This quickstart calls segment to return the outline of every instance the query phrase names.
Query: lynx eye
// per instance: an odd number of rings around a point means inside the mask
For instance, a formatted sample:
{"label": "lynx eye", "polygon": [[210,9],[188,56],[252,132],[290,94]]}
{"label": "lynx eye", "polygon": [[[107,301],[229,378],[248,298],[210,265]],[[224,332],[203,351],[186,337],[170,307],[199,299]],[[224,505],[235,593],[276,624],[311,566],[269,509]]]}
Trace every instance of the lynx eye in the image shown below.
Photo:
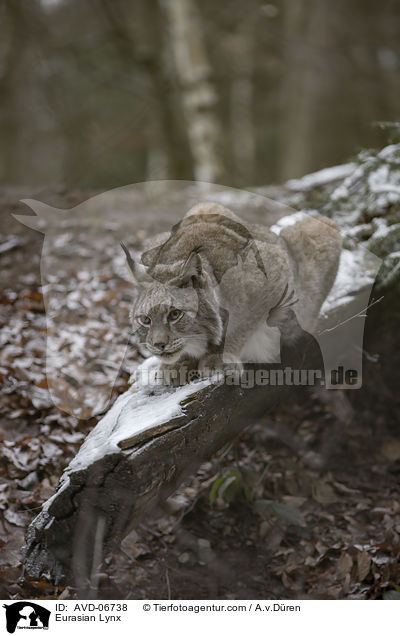
{"label": "lynx eye", "polygon": [[168,320],[174,322],[178,320],[183,314],[183,312],[177,309],[174,309],[170,311],[168,315]]}
{"label": "lynx eye", "polygon": [[143,326],[148,326],[151,324],[151,320],[149,316],[145,315],[141,315],[137,317],[138,322]]}

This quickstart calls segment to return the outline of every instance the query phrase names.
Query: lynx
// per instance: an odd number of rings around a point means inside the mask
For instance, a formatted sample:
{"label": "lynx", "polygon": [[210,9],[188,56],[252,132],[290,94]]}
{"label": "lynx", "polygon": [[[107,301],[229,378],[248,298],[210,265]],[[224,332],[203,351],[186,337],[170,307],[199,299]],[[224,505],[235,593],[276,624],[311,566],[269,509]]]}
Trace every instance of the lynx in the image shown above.
{"label": "lynx", "polygon": [[284,229],[278,237],[264,226],[247,224],[230,210],[216,203],[205,202],[195,205],[171,231],[155,237],[142,254],[141,263],[134,262],[126,247],[122,245],[138,289],[138,294],[132,310],[133,327],[140,342],[146,346],[149,353],[158,358],[161,369],[224,369],[234,366],[239,370],[244,363],[272,363],[280,361],[280,335],[285,332],[286,341],[295,343],[299,331],[295,324],[312,334],[321,307],[335,279],[341,248],[340,234],[334,223],[327,219],[307,218]]}

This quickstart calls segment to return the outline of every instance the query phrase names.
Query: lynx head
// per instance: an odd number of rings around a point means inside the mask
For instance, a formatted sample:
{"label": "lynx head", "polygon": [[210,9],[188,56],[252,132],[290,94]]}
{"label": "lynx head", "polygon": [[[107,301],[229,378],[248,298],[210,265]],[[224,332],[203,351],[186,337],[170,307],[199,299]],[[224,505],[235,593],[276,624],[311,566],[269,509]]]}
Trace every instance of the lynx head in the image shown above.
{"label": "lynx head", "polygon": [[133,261],[126,247],[122,245],[127,257],[127,261],[138,287],[138,294],[132,309],[131,316],[134,331],[139,342],[144,345],[151,354],[157,356],[166,364],[172,364],[184,357],[199,359],[207,352],[210,345],[221,343],[223,329],[219,309],[218,294],[200,254],[196,249],[185,259],[176,263],[159,264],[149,272],[148,268]]}

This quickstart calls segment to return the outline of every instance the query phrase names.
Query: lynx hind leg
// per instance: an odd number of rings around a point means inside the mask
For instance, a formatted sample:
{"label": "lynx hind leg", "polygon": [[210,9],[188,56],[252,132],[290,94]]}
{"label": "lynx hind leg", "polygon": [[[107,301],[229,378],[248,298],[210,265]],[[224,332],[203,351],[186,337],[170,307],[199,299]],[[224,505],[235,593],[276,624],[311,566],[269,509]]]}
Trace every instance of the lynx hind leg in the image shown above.
{"label": "lynx hind leg", "polygon": [[303,329],[313,331],[321,306],[328,294],[335,280],[339,263],[342,242],[339,230],[334,222],[326,218],[309,217],[297,223],[284,229],[280,235],[288,245],[289,251],[295,262],[296,280],[296,295],[299,301],[295,307],[296,314]]}

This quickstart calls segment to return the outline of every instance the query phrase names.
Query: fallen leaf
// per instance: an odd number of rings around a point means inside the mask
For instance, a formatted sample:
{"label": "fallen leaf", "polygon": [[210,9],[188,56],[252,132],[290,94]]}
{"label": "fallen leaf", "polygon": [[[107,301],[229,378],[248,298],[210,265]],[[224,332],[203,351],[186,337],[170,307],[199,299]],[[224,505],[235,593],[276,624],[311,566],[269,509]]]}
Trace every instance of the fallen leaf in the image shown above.
{"label": "fallen leaf", "polygon": [[10,524],[21,527],[25,527],[26,525],[26,519],[21,515],[9,509],[4,511],[4,517]]}
{"label": "fallen leaf", "polygon": [[370,570],[371,560],[370,555],[366,551],[362,551],[357,553],[357,572],[358,580],[363,581],[367,576]]}
{"label": "fallen leaf", "polygon": [[333,489],[328,483],[323,481],[318,480],[313,483],[312,491],[312,495],[315,501],[316,501],[322,505],[326,505],[334,503],[338,501],[338,498]]}
{"label": "fallen leaf", "polygon": [[391,440],[384,443],[381,448],[381,452],[389,461],[394,462],[400,459],[400,439],[396,438]]}
{"label": "fallen leaf", "polygon": [[353,561],[351,557],[347,552],[343,552],[338,561],[336,567],[337,576],[340,578],[345,578],[349,573],[353,565]]}

